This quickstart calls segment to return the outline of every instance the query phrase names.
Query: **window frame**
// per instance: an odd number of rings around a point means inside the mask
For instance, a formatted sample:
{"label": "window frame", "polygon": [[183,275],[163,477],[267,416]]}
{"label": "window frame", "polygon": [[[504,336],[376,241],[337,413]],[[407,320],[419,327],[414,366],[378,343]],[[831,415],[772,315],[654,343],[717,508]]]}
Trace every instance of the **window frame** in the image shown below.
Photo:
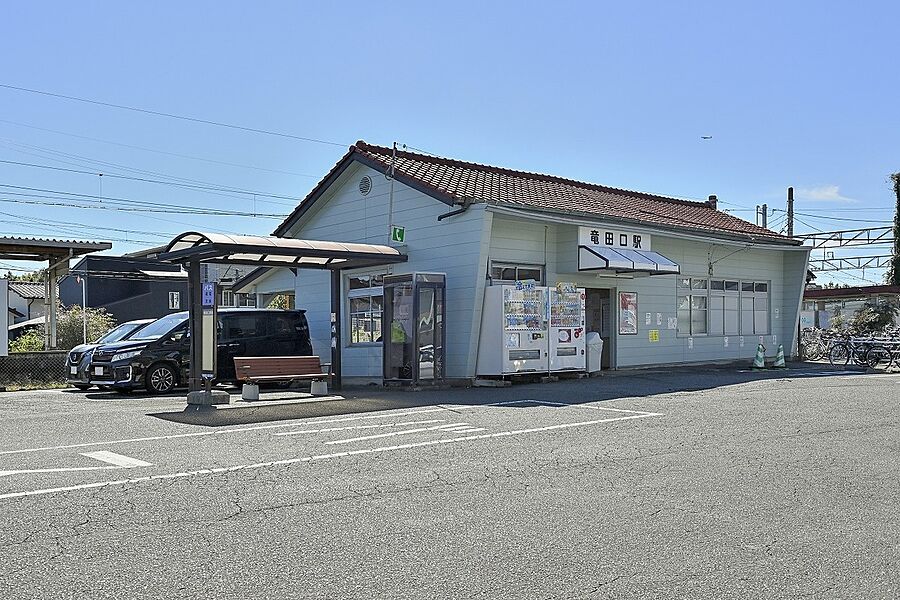
{"label": "window frame", "polygon": [[[540,279],[535,279],[536,285],[542,286],[545,285],[546,270],[545,265],[533,263],[523,263],[499,260],[491,260],[488,266],[487,277],[491,285],[502,285],[513,284],[519,280],[519,270],[538,270],[540,274]],[[515,279],[495,278],[493,275],[494,269],[515,269]]]}
{"label": "window frame", "polygon": [[[345,347],[381,347],[383,342],[374,340],[375,326],[376,320],[380,329],[383,317],[384,303],[384,296],[383,277],[389,273],[385,270],[350,273],[346,274],[346,286],[344,295],[345,311],[346,316],[345,323],[347,333]],[[362,341],[354,339],[356,331],[353,327],[354,320],[359,318],[354,315],[369,313],[363,318],[370,323],[368,331],[372,341]],[[369,311],[355,311],[351,309],[353,299],[368,298],[369,302]],[[369,278],[369,287],[351,289],[350,279]],[[372,306],[373,298],[378,298],[381,302],[379,310],[373,311]],[[381,284],[373,285],[377,278],[381,278]]]}
{"label": "window frame", "polygon": [[[772,335],[771,280],[742,279],[731,277],[704,278],[681,275],[676,278],[675,308],[678,319],[677,337],[705,337],[754,336]],[[693,311],[705,309],[694,309],[694,297],[706,297],[706,333],[693,332]],[[721,313],[722,323],[722,333],[713,330],[714,320],[717,316],[713,313]],[[736,313],[736,331],[727,329],[729,313]],[[688,316],[687,331],[683,331],[682,315],[686,311]],[[729,297],[737,301],[736,309],[727,309]],[[764,327],[758,327],[757,317],[764,314]],[[714,298],[722,298],[722,308],[717,307],[718,301],[713,302]],[[683,298],[687,298],[687,308],[680,308]],[[694,283],[706,278],[706,287]],[[745,301],[749,302],[751,308],[745,311]],[[688,286],[684,285],[685,280],[689,280]],[[717,286],[721,281],[722,289]],[[745,324],[745,315],[749,320]]]}
{"label": "window frame", "polygon": [[[710,279],[706,277],[696,277],[688,275],[678,275],[676,279],[676,286],[675,307],[677,322],[676,337],[706,337],[711,335],[709,331],[710,319]],[[704,332],[694,332],[694,311],[704,312]],[[695,299],[705,299],[705,308],[695,307]],[[687,320],[683,320],[680,314],[686,311],[688,315]],[[681,308],[682,298],[686,298],[686,308]],[[683,322],[687,324],[687,331],[682,330]],[[687,286],[682,284],[687,279]]]}

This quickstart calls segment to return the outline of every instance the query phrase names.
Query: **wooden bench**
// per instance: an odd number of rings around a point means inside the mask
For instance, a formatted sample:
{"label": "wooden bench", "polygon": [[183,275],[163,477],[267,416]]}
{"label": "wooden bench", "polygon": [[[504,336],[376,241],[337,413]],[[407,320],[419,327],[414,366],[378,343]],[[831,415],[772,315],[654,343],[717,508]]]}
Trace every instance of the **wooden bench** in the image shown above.
{"label": "wooden bench", "polygon": [[253,384],[272,382],[289,382],[297,380],[326,381],[331,376],[329,372],[325,372],[318,356],[282,356],[278,357],[234,357],[236,378],[241,381]]}

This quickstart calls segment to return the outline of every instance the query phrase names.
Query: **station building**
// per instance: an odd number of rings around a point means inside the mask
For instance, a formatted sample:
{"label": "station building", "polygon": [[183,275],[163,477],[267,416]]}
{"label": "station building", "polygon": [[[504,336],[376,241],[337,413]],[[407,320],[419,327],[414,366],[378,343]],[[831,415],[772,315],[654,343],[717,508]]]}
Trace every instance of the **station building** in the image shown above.
{"label": "station building", "polygon": [[[408,255],[408,262],[390,267],[343,273],[342,334],[344,378],[379,381],[382,376],[382,283],[385,275],[417,272],[446,273],[445,376],[453,381],[475,378],[486,287],[529,280],[541,285],[573,284],[585,290],[585,327],[604,339],[603,366],[613,369],[752,360],[760,342],[772,357],[780,344],[788,355],[794,354],[809,252],[797,241],[718,210],[716,196],[697,202],[382,147],[360,141],[353,145],[272,235],[281,237],[395,245]],[[293,296],[294,305],[307,311],[315,352],[325,360],[331,355],[329,273],[274,268],[256,270],[234,285],[235,291],[266,299],[281,295]],[[404,228],[392,233],[391,224]]]}

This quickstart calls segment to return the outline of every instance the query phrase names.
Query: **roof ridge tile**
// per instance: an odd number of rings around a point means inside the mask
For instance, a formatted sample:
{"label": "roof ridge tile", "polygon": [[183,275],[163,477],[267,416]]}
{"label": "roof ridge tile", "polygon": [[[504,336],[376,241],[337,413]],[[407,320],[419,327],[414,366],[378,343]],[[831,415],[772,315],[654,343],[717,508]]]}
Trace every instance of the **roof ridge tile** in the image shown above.
{"label": "roof ridge tile", "polygon": [[[537,172],[521,170],[439,156],[413,152],[397,149],[397,158],[410,158],[430,163],[463,168],[471,168],[499,175],[518,177],[551,183],[559,183],[594,190],[642,197],[648,199],[700,207],[708,206],[706,201],[690,200],[599,184]],[[393,155],[393,148],[368,143],[363,140],[358,140],[351,148],[388,158]]]}

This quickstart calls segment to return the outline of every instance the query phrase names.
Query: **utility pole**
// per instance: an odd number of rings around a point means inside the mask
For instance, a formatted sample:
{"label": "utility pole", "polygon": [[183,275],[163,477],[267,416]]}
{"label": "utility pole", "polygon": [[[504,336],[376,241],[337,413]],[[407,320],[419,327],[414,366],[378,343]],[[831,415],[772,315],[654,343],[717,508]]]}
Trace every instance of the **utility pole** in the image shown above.
{"label": "utility pole", "polygon": [[768,208],[766,204],[760,205],[756,205],[756,224],[760,225],[764,228],[767,228],[767,212]]}
{"label": "utility pole", "polygon": [[794,189],[792,186],[787,188],[787,233],[788,237],[793,237],[794,229]]}
{"label": "utility pole", "polygon": [[83,343],[87,345],[87,322],[86,289],[87,279],[86,275],[87,269],[87,258],[85,258],[85,271],[81,274],[82,296],[82,309],[83,331]]}
{"label": "utility pole", "polygon": [[392,151],[391,163],[389,171],[390,175],[389,176],[390,183],[388,209],[387,228],[387,245],[391,245],[392,241],[393,221],[394,187],[394,176],[396,160],[397,146],[397,141],[393,142]]}

